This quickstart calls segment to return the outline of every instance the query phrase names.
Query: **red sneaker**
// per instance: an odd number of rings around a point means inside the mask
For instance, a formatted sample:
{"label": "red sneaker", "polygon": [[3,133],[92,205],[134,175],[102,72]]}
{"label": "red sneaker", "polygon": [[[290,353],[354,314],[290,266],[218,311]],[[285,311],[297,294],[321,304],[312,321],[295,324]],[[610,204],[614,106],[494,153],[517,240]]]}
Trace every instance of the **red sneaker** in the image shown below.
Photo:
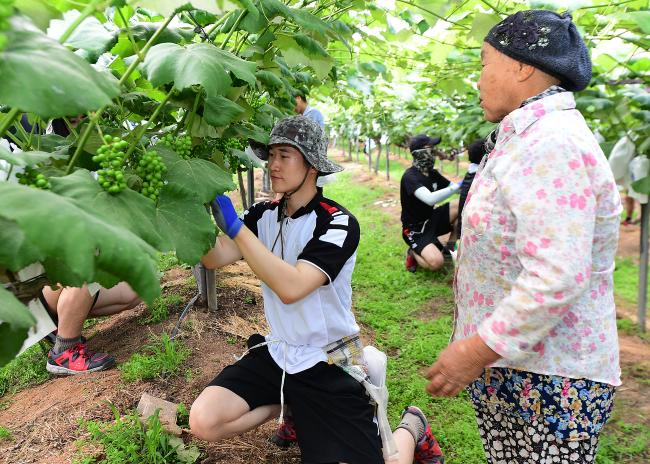
{"label": "red sneaker", "polygon": [[414,406],[407,406],[402,414],[410,413],[419,417],[425,427],[424,433],[420,439],[416,444],[414,455],[414,462],[417,464],[444,464],[444,457],[438,442],[433,434],[432,434],[430,426],[423,412],[418,408]]}
{"label": "red sneaker", "polygon": [[48,353],[48,360],[46,366],[47,371],[59,375],[72,375],[93,372],[107,369],[115,364],[114,358],[105,353],[94,352],[90,351],[84,343],[78,343],[59,354],[55,354],[52,348]]}
{"label": "red sneaker", "polygon": [[406,270],[413,273],[416,272],[418,265],[416,260],[414,256],[414,253],[411,248],[407,249],[405,260],[405,264]]}
{"label": "red sneaker", "polygon": [[290,415],[285,416],[283,421],[278,427],[275,434],[269,438],[270,442],[281,448],[289,448],[292,444],[297,443],[297,438],[294,421]]}

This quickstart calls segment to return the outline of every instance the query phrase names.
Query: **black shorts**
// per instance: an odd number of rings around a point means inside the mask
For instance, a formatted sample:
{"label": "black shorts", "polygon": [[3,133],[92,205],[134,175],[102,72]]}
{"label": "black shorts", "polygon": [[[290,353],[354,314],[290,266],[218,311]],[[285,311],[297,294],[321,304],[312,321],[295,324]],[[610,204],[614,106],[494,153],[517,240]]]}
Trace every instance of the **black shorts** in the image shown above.
{"label": "black shorts", "polygon": [[452,231],[452,226],[450,222],[449,203],[446,203],[433,209],[431,216],[425,223],[414,227],[404,227],[402,235],[404,241],[414,252],[420,255],[423,249],[429,244],[433,244],[442,252],[443,246],[437,237],[444,235]]}
{"label": "black shorts", "polygon": [[[338,366],[320,362],[311,368],[296,374],[286,374],[284,388],[285,402],[291,409],[303,462],[314,463],[383,464],[381,441],[374,418],[374,408],[370,403],[364,387]],[[246,401],[251,410],[263,405],[280,404],[280,390],[282,370],[274,361],[265,345],[254,349],[239,361],[223,369],[209,385],[228,389]],[[248,339],[248,347],[264,342],[264,337],[256,333]]]}

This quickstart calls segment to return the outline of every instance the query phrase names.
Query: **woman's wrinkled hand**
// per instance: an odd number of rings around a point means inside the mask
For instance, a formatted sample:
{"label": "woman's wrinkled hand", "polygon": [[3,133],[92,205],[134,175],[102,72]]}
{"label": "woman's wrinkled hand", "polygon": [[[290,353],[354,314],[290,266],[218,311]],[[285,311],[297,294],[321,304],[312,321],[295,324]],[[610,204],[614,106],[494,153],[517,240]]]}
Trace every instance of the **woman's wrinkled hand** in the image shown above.
{"label": "woman's wrinkled hand", "polygon": [[428,370],[425,375],[429,382],[426,387],[427,392],[433,396],[454,396],[481,375],[485,367],[501,357],[486,345],[479,336],[476,335],[468,339],[453,342],[439,355],[438,359]]}

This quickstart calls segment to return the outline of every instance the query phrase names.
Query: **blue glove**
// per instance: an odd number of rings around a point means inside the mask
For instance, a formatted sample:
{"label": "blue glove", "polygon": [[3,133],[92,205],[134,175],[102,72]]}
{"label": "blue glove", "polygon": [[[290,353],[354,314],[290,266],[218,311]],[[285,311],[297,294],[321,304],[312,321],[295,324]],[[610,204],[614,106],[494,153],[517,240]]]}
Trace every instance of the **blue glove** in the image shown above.
{"label": "blue glove", "polygon": [[462,182],[454,183],[456,182],[451,182],[449,186],[452,191],[457,191],[461,188]]}
{"label": "blue glove", "polygon": [[212,213],[218,227],[232,239],[236,237],[244,223],[239,218],[229,197],[225,195],[217,195],[211,204]]}

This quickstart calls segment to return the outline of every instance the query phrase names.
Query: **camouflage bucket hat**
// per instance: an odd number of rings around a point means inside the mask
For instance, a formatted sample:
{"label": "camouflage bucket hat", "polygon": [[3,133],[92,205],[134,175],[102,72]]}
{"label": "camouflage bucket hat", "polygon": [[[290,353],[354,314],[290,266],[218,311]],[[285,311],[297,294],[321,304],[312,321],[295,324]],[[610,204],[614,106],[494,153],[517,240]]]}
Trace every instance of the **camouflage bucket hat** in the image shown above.
{"label": "camouflage bucket hat", "polygon": [[268,160],[270,146],[276,145],[289,145],[300,151],[310,165],[316,169],[320,175],[326,175],[342,171],[343,167],[330,161],[327,157],[327,139],[323,130],[318,123],[305,116],[293,116],[281,120],[272,128],[268,146],[249,139],[249,144],[256,155],[263,160]]}

